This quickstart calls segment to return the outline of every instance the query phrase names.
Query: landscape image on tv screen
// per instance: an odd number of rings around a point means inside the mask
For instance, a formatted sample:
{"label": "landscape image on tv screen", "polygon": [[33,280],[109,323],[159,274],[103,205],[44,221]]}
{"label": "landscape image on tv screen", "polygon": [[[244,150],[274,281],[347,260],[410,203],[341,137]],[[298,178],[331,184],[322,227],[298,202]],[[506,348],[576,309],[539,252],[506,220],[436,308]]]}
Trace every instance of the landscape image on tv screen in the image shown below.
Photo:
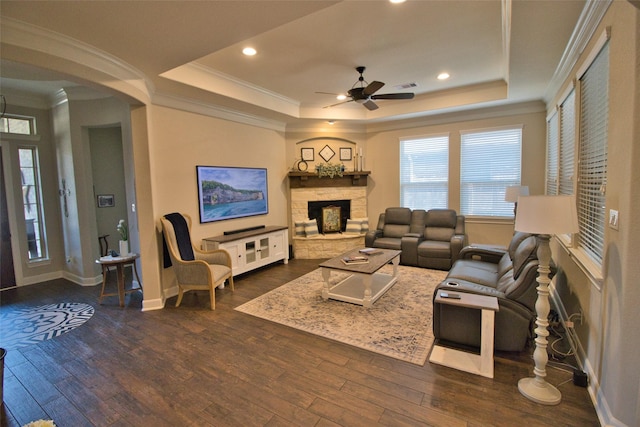
{"label": "landscape image on tv screen", "polygon": [[267,170],[262,168],[223,167],[208,166],[196,166],[199,198],[200,222],[202,223],[264,214],[268,214],[267,174]]}

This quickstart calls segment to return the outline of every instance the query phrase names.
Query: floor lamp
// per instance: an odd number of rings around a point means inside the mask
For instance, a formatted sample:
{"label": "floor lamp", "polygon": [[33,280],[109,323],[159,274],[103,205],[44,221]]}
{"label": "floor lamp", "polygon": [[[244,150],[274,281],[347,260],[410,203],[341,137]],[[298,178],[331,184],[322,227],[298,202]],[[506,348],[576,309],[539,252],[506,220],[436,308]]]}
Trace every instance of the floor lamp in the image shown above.
{"label": "floor lamp", "polygon": [[529,190],[528,186],[514,185],[506,187],[505,194],[505,201],[508,202],[514,203],[514,218],[517,214],[517,207],[518,197],[523,196],[529,196]]}
{"label": "floor lamp", "polygon": [[561,394],[559,390],[545,380],[546,374],[546,365],[548,361],[547,347],[548,327],[548,316],[550,311],[549,294],[549,280],[551,253],[549,241],[552,234],[565,234],[578,232],[578,225],[575,196],[524,196],[518,198],[518,209],[515,221],[515,230],[530,233],[537,235],[538,245],[537,255],[539,261],[537,283],[537,299],[535,305],[537,318],[535,331],[536,335],[535,341],[536,347],[533,354],[534,364],[534,377],[522,378],[518,383],[518,389],[525,397],[540,404],[553,405],[560,403],[561,399]]}

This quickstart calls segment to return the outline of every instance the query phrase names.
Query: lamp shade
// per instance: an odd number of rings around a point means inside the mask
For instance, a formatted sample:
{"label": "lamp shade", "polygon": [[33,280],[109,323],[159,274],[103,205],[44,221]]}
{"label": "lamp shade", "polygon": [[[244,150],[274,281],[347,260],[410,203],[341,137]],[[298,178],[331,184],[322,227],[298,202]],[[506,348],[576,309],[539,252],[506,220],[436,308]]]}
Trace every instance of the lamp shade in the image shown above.
{"label": "lamp shade", "polygon": [[579,231],[575,196],[522,196],[518,198],[518,209],[515,221],[515,230],[535,234],[561,234],[574,233]]}
{"label": "lamp shade", "polygon": [[514,203],[518,201],[518,196],[529,196],[529,190],[528,186],[507,186],[505,192],[505,201]]}

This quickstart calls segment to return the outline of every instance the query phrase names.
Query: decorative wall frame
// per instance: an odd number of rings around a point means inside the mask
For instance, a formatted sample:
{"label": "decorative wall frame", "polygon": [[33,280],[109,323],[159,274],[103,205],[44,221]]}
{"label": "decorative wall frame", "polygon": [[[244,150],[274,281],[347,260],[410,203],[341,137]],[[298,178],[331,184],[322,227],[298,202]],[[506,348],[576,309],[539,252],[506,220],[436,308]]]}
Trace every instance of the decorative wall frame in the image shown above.
{"label": "decorative wall frame", "polygon": [[301,148],[301,159],[304,161],[313,161],[314,159],[314,149],[312,148]]}
{"label": "decorative wall frame", "polygon": [[320,150],[319,155],[327,162],[328,162],[334,157],[335,153],[336,152],[327,145],[325,145],[321,151]]}
{"label": "decorative wall frame", "polygon": [[115,205],[115,199],[113,194],[104,194],[100,195],[97,195],[97,204],[98,208],[114,207]]}
{"label": "decorative wall frame", "polygon": [[347,148],[349,147],[345,148],[340,148],[340,152],[339,150],[340,156],[340,160],[343,161],[348,161],[352,160],[352,148]]}

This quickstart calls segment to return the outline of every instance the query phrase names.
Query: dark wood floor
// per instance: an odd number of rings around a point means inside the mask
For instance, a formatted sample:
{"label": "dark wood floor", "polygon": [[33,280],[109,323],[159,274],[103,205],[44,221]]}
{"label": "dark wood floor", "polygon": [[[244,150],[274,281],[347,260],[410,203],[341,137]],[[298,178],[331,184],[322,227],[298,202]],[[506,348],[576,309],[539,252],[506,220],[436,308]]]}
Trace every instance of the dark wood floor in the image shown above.
{"label": "dark wood floor", "polygon": [[[228,289],[217,290],[217,311],[209,311],[207,293],[187,293],[180,308],[173,307],[173,298],[163,310],[141,313],[141,297],[138,293],[127,296],[125,309],[118,306],[117,297],[106,298],[101,306],[97,304],[98,287],[85,288],[60,280],[1,292],[2,311],[61,302],[87,302],[96,308],[95,314],[87,323],[65,335],[31,346],[8,352],[5,363],[3,426],[20,426],[38,419],[53,419],[58,426],[427,426],[595,426],[600,425],[586,389],[567,382],[559,387],[564,396],[560,405],[548,407],[535,404],[518,394],[517,380],[531,375],[533,363],[528,353],[499,355],[492,380],[428,363],[418,366],[379,355],[236,312],[233,308],[316,268],[318,261],[292,260],[288,265],[278,264],[237,278],[235,294]],[[571,378],[571,374],[548,368],[548,380],[555,385]]]}

